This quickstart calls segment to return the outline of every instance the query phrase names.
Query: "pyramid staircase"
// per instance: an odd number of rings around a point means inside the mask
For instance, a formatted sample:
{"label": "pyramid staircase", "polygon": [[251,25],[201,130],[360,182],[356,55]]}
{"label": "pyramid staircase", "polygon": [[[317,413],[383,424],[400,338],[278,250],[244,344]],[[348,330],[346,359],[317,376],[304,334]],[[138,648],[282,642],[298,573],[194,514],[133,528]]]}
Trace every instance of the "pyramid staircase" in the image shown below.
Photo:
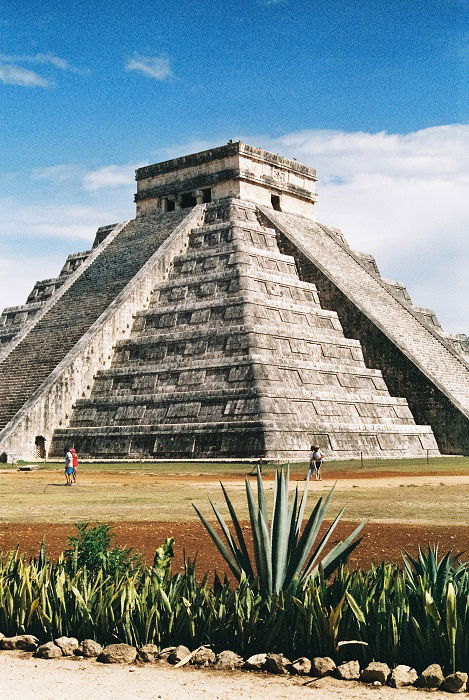
{"label": "pyramid staircase", "polygon": [[[162,214],[151,214],[113,227],[111,231],[106,231],[97,247],[45,302],[35,315],[0,352],[0,453],[12,444],[31,444],[30,432],[41,430],[45,432],[67,418],[68,405],[77,398],[73,392],[83,379],[86,387],[86,374],[95,362],[102,366],[107,361],[102,348],[93,347],[88,336],[92,329],[99,329],[103,315],[110,314],[117,299],[164,242],[189,214],[186,210]],[[82,360],[74,366],[66,359],[82,350]],[[46,388],[55,384],[56,389],[46,397]]]}
{"label": "pyramid staircase", "polygon": [[282,213],[261,207],[263,223],[276,229],[284,251],[292,251],[303,279],[315,280],[323,305],[337,310],[346,334],[353,335],[360,340],[367,365],[381,368],[387,385],[392,393],[406,397],[416,422],[430,423],[441,451],[452,454],[469,454],[469,366],[467,353],[461,340],[443,332],[434,312],[413,305],[403,285],[382,278],[373,260],[364,260],[364,256],[351,250],[339,231],[293,214]]}
{"label": "pyramid staircase", "polygon": [[77,400],[68,426],[55,431],[51,451],[59,455],[66,443],[74,444],[82,457],[132,458],[209,456],[302,458],[312,442],[334,457],[378,456],[421,456],[439,452],[430,427],[416,424],[405,399],[391,396],[379,370],[367,368],[359,341],[345,337],[336,312],[321,307],[315,284],[300,280],[293,256],[280,253],[276,230],[260,224],[256,204],[232,198],[206,205],[205,223],[191,231],[187,251],[175,259],[166,279],[155,287],[149,307],[136,314],[130,337],[116,344],[110,368],[98,371],[89,398]]}

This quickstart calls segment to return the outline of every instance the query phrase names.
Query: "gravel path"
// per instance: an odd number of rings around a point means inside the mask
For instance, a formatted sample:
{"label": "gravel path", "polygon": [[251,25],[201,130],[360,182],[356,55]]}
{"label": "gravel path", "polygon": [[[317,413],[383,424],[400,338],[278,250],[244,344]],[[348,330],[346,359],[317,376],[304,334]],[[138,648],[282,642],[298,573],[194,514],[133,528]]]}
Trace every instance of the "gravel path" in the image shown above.
{"label": "gravel path", "polygon": [[0,652],[0,685],[2,698],[45,700],[123,700],[129,699],[150,700],[232,700],[299,700],[306,698],[313,700],[420,700],[450,698],[449,694],[438,692],[431,693],[414,689],[395,690],[387,687],[368,687],[354,682],[343,682],[329,678],[320,679],[304,684],[313,679],[268,676],[263,674],[237,672],[227,673],[194,669],[190,667],[176,670],[165,666],[106,666],[91,660],[75,659],[41,660],[23,652]]}

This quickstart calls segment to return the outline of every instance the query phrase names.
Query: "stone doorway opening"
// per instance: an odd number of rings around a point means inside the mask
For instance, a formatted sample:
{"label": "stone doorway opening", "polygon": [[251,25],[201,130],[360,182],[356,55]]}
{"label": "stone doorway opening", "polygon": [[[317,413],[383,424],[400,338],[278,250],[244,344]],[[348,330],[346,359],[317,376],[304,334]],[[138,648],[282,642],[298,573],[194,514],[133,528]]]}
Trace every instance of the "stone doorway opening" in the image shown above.
{"label": "stone doorway opening", "polygon": [[279,195],[271,194],[271,205],[274,210],[278,211],[282,211],[281,208],[280,201],[280,197]]}
{"label": "stone doorway opening", "polygon": [[45,438],[44,436],[36,436],[35,441],[35,452],[36,458],[41,459],[46,459]]}
{"label": "stone doorway opening", "polygon": [[194,207],[196,204],[196,197],[190,192],[188,193],[183,193],[181,197],[181,208],[185,208]]}

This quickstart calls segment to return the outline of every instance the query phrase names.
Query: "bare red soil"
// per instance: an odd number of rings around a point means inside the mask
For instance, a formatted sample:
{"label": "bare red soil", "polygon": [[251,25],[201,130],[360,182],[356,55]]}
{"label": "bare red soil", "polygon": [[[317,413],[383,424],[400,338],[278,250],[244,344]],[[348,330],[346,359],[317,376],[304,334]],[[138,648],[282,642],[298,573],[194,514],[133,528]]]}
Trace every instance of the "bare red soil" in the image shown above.
{"label": "bare red soil", "polygon": [[[417,524],[383,523],[368,523],[363,531],[364,539],[349,559],[350,565],[368,567],[371,562],[392,561],[400,564],[403,549],[415,555],[418,545],[425,549],[428,544],[439,544],[440,554],[450,550],[456,553],[468,551],[464,559],[469,559],[469,525],[461,527]],[[174,571],[181,570],[184,553],[192,559],[197,556],[197,568],[200,573],[217,569],[221,574],[227,568],[201,524],[193,522],[124,522],[112,524],[116,544],[123,546],[130,546],[143,554],[148,562],[152,561],[155,550],[167,537],[175,537],[175,548]],[[75,532],[73,526],[67,524],[35,523],[0,523],[0,550],[6,551],[16,547],[30,555],[37,554],[41,540],[45,536],[50,556],[55,557],[66,548],[67,537]],[[354,523],[345,521],[338,524],[333,536],[334,543],[342,539],[352,531]]]}
{"label": "bare red soil", "polygon": [[[459,476],[453,471],[436,470],[420,471],[395,471],[391,470],[381,471],[350,471],[335,469],[327,472],[323,467],[323,477],[332,480],[359,480],[382,479],[405,477],[414,477],[419,478],[441,476]],[[155,480],[168,481],[179,481],[199,483],[216,483],[220,481],[228,483],[244,483],[244,476],[230,472],[217,474],[216,477],[210,474],[199,473],[163,474],[154,471],[151,475]],[[121,481],[129,481],[129,477],[134,482],[148,482],[148,476],[143,467],[142,472],[120,472],[109,470],[109,472],[97,472],[91,473],[93,480],[108,479],[111,474],[112,482]],[[303,481],[307,470],[301,471],[291,471],[290,476],[291,481]],[[273,471],[262,475],[265,481],[274,481],[275,475]],[[52,473],[57,474],[57,470],[53,471],[43,470],[37,473],[41,476]],[[253,476],[247,470],[246,475]],[[83,471],[86,475],[86,464]]]}

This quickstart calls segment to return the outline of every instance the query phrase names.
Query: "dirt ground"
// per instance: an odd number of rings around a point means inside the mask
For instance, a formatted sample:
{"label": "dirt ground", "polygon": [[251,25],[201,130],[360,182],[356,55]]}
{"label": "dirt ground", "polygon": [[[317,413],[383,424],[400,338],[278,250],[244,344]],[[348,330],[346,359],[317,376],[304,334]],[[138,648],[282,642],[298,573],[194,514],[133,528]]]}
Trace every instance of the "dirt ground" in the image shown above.
{"label": "dirt ground", "polygon": [[[219,493],[218,478],[227,483],[240,504],[244,481],[239,474],[189,474],[159,475],[146,472],[126,473],[116,471],[87,473],[83,470],[77,488],[63,488],[63,475],[55,471],[43,471],[32,474],[1,474],[0,485],[4,522],[0,522],[0,552],[17,547],[31,556],[36,554],[44,536],[50,556],[55,557],[67,547],[67,536],[74,534],[73,522],[99,510],[106,522],[111,523],[117,545],[133,547],[151,561],[156,548],[169,536],[175,539],[173,571],[181,570],[184,556],[197,557],[197,569],[201,575],[207,571],[225,572],[225,564],[190,507],[192,499],[207,506],[207,498]],[[323,700],[423,700],[430,694],[423,690],[374,687],[331,679],[310,679],[238,672],[226,673],[188,668],[107,666],[79,658],[49,661],[32,658],[26,653],[0,652],[1,696],[39,700],[112,700],[116,697],[171,700],[228,700],[242,698],[253,700],[289,700],[293,697]],[[336,472],[324,481],[310,486],[323,496],[338,478],[336,502],[347,507],[352,519],[341,521],[334,533],[332,545],[349,534],[357,522],[354,518],[370,515],[371,519],[362,532],[363,540],[348,561],[352,567],[385,560],[400,563],[403,549],[415,554],[418,545],[439,544],[440,551],[468,552],[463,558],[469,559],[469,526],[466,515],[469,495],[469,475],[430,471],[356,473]],[[438,691],[431,696],[436,700],[449,696]],[[272,482],[267,475],[267,487],[271,492]],[[303,473],[292,476],[302,482]]]}
{"label": "dirt ground", "polygon": [[42,700],[111,700],[117,698],[135,698],[139,700],[225,700],[237,699],[262,700],[289,700],[293,697],[315,700],[419,700],[449,698],[449,694],[407,688],[398,690],[387,687],[374,687],[327,678],[314,680],[309,678],[272,676],[260,673],[232,672],[217,672],[189,667],[178,669],[156,666],[108,666],[100,664],[93,660],[75,659],[41,660],[24,653],[12,652],[0,652],[0,672],[2,697]]}
{"label": "dirt ground", "polygon": [[[71,527],[78,522],[173,522],[177,523],[198,521],[192,506],[193,502],[205,513],[210,512],[209,498],[226,512],[219,484],[219,478],[226,484],[234,506],[240,518],[248,518],[243,473],[226,475],[225,466],[215,474],[162,474],[142,467],[142,471],[92,470],[86,466],[79,471],[78,484],[72,488],[66,488],[62,468],[24,473],[13,470],[0,470],[0,520],[6,523],[68,523]],[[325,496],[336,483],[334,496],[329,513],[332,518],[344,507],[346,518],[356,521],[366,517],[375,522],[406,522],[437,523],[452,526],[455,531],[467,524],[466,513],[469,500],[469,471],[449,474],[431,473],[390,473],[377,471],[369,471],[366,478],[353,472],[344,473],[343,477],[336,479],[337,473],[325,472],[322,481],[310,483],[308,503],[311,508],[317,496]],[[274,481],[268,476],[265,481],[267,503],[272,505]],[[291,489],[297,484],[302,489],[304,482],[302,473],[297,473],[291,480]]]}
{"label": "dirt ground", "polygon": [[[469,525],[455,529],[453,526],[391,523],[369,523],[363,531],[364,539],[349,559],[349,564],[353,567],[358,565],[366,567],[372,562],[390,561],[401,562],[401,553],[404,549],[415,555],[418,543],[424,548],[429,544],[439,543],[440,552],[444,553],[449,550],[460,553],[469,550]],[[125,522],[111,524],[117,545],[132,547],[143,554],[148,562],[152,561],[156,548],[168,537],[175,537],[173,571],[182,569],[184,553],[193,559],[197,556],[197,570],[202,573],[216,569],[220,572],[225,570],[224,563],[201,524],[194,522]],[[3,523],[0,527],[0,552],[17,547],[31,556],[38,552],[41,540],[45,536],[49,553],[53,558],[66,548],[67,537],[75,531],[71,524]],[[349,534],[356,523],[346,521],[339,523],[334,533],[333,542],[339,541]]]}
{"label": "dirt ground", "polygon": [[[37,554],[41,540],[45,537],[49,554],[54,558],[67,547],[67,536],[75,533],[74,523],[81,519],[90,520],[89,513],[113,502],[113,494],[117,492],[120,498],[109,511],[103,510],[104,521],[111,523],[116,545],[133,547],[151,563],[156,548],[168,537],[175,537],[174,572],[181,569],[184,555],[197,560],[197,571],[225,571],[224,562],[189,504],[194,499],[206,510],[207,496],[220,498],[218,481],[221,476],[237,499],[243,498],[243,477],[227,474],[210,476],[206,474],[160,475],[143,472],[87,472],[85,468],[80,475],[78,486],[72,489],[64,487],[62,472],[45,470],[27,474],[12,472],[1,476],[4,521],[0,523],[0,551],[7,551],[16,547],[30,555]],[[332,475],[338,480],[336,501],[348,497],[347,512],[351,513],[351,521],[341,521],[334,534],[331,545],[347,536],[359,521],[356,516],[372,516],[362,532],[363,540],[348,561],[351,566],[368,566],[372,562],[391,561],[399,563],[404,549],[415,555],[418,545],[425,548],[430,544],[439,544],[440,551],[466,552],[469,560],[469,525],[466,518],[469,483],[469,474],[449,474],[420,471],[402,474],[375,471],[359,475],[348,472]],[[332,480],[311,483],[310,491],[325,494],[333,484]],[[451,521],[441,516],[436,508],[446,502],[452,506]],[[423,502],[427,508],[425,521],[421,516],[418,509]],[[182,502],[165,508],[172,498],[179,498]],[[407,513],[412,517],[395,516],[398,501],[400,514]],[[267,476],[266,485],[271,495],[272,483]],[[298,472],[294,477],[302,484],[302,474]]]}

